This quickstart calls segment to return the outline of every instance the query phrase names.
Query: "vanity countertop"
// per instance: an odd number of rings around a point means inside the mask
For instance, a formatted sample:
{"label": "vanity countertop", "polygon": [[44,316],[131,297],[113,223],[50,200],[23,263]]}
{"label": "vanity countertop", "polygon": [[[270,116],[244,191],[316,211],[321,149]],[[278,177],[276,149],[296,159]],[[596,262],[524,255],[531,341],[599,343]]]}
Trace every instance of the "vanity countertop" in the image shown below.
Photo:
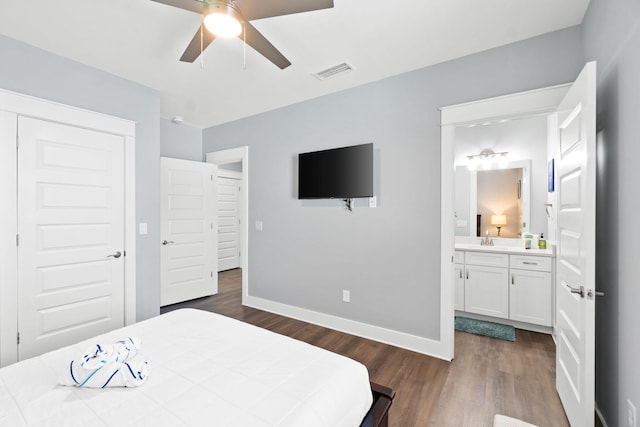
{"label": "vanity countertop", "polygon": [[554,257],[555,255],[553,248],[541,249],[536,248],[526,249],[522,246],[508,245],[497,245],[493,246],[489,245],[484,246],[474,243],[455,243],[455,250],[485,252],[492,252],[535,256],[550,257]]}

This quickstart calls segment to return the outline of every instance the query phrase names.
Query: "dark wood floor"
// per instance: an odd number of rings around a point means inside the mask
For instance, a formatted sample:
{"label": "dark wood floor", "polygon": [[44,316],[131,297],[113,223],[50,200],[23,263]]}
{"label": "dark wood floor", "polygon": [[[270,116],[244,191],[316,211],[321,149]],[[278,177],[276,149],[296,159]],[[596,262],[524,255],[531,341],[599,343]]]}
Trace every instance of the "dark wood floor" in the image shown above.
{"label": "dark wood floor", "polygon": [[397,393],[390,412],[390,425],[399,427],[422,426],[492,426],[493,416],[497,413],[510,416],[540,426],[560,427],[569,425],[555,389],[555,346],[550,336],[516,329],[516,343],[459,332],[455,336],[456,359],[450,363],[414,352],[383,344],[241,305],[241,270],[231,270],[219,274],[219,293],[214,296],[164,307],[162,313],[180,308],[190,307],[211,311],[247,322],[315,345],[357,360],[367,366],[372,381],[394,388]]}

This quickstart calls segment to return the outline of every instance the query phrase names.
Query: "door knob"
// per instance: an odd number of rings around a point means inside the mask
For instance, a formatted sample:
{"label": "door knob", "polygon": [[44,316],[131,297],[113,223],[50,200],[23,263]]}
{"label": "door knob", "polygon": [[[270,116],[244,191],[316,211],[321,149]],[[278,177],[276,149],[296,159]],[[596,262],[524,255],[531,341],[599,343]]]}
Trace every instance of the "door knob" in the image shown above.
{"label": "door knob", "polygon": [[173,241],[163,240],[162,242],[162,246],[163,245],[173,244],[175,242]]}
{"label": "door knob", "polygon": [[580,286],[579,288],[574,288],[568,285],[566,286],[569,288],[571,293],[579,294],[583,299],[585,295],[585,290],[584,286]]}
{"label": "door knob", "polygon": [[116,253],[108,255],[107,258],[110,257],[112,257],[117,259],[118,258],[122,256],[120,255],[122,255],[120,251],[117,251]]}

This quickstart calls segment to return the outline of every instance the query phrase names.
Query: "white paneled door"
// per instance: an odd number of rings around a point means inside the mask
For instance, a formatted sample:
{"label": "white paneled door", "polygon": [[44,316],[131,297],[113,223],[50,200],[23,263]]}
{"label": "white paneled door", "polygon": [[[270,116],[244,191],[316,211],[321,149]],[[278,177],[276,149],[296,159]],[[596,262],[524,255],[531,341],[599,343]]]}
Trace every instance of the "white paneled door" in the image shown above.
{"label": "white paneled door", "polygon": [[124,137],[86,129],[23,117],[19,117],[18,122],[18,284],[18,315],[19,337],[18,356],[20,360],[124,326]]}
{"label": "white paneled door", "polygon": [[207,163],[162,157],[161,162],[161,306],[164,306],[217,293],[217,268],[216,245],[217,238],[216,199],[217,166]]}
{"label": "white paneled door", "polygon": [[557,309],[556,386],[571,426],[589,427],[594,425],[595,382],[594,377],[595,355],[595,180],[596,168],[595,129],[596,63],[588,63],[570,89],[559,107],[558,113],[560,152],[558,163],[558,240],[556,293],[557,297]]}
{"label": "white paneled door", "polygon": [[240,212],[241,174],[222,170],[218,170],[218,201],[217,205],[218,219],[218,271],[222,271],[240,267],[240,240],[239,236],[240,228]]}

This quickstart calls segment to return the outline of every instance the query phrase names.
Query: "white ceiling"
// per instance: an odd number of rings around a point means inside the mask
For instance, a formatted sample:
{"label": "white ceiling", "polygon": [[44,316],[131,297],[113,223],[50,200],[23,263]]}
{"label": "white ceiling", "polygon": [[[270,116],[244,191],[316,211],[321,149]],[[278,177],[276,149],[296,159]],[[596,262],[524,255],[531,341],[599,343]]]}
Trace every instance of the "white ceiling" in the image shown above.
{"label": "white ceiling", "polygon": [[[267,37],[293,64],[283,71],[248,47],[246,53],[246,69],[243,69],[243,43],[240,39],[216,40],[203,54],[204,68],[197,59],[193,64],[179,62],[179,58],[200,24],[200,15],[148,0],[0,0],[0,33],[9,37],[156,89],[161,93],[161,113],[163,117],[183,116],[186,123],[203,128],[245,117],[323,95],[581,23],[590,0],[334,0],[335,7],[330,9],[253,21],[253,25]],[[311,74],[348,60],[357,70],[322,82]]]}

